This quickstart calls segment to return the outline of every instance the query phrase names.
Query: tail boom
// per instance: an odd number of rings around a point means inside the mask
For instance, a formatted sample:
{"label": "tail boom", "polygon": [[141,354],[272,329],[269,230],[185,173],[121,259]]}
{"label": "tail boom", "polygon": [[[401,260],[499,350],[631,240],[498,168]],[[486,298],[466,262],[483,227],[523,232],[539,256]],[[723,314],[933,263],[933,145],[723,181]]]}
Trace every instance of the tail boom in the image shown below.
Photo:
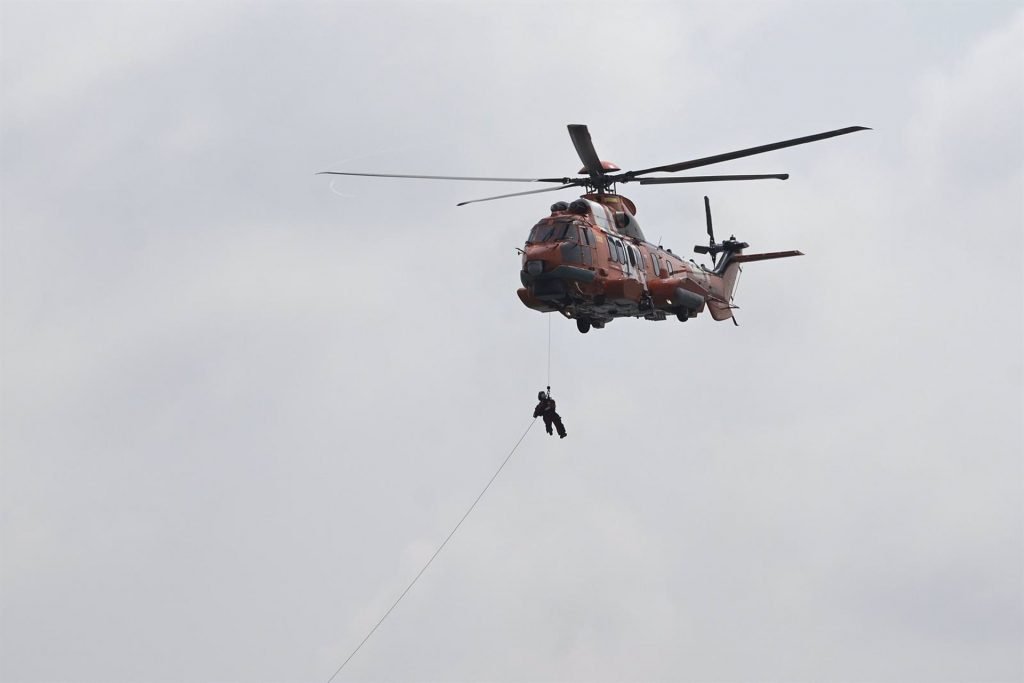
{"label": "tail boom", "polygon": [[805,255],[801,252],[796,250],[786,251],[747,254],[737,253],[730,253],[722,263],[717,286],[712,286],[713,297],[708,299],[708,308],[713,320],[720,321],[731,319],[735,322],[732,311],[735,307],[732,302],[741,264],[751,262]]}

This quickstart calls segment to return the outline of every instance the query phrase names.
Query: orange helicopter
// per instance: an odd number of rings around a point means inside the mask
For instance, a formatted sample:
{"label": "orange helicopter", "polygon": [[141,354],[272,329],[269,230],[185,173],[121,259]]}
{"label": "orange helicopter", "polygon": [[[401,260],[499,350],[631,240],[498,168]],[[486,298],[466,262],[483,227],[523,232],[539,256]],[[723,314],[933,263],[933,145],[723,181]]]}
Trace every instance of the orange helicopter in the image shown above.
{"label": "orange helicopter", "polygon": [[770,179],[786,180],[789,174],[641,177],[653,173],[673,173],[870,129],[856,126],[678,163],[625,172],[612,163],[599,159],[586,125],[570,124],[567,129],[583,165],[577,178],[507,178],[364,173],[326,171],[321,174],[418,179],[505,182],[554,183],[559,186],[460,202],[458,206],[479,202],[581,187],[588,192],[570,203],[559,201],[552,205],[550,215],[540,220],[529,233],[522,253],[520,300],[529,308],[543,312],[556,312],[575,320],[580,333],[602,328],[616,318],[633,317],[656,321],[672,316],[683,322],[708,309],[713,320],[735,320],[733,296],[742,263],[803,255],[799,250],[744,254],[749,245],[732,237],[720,243],[715,241],[708,196],[704,197],[709,245],[695,245],[694,252],[711,255],[712,268],[684,259],[646,240],[635,218],[636,208],[632,201],[616,192],[615,185],[635,181],[642,185]]}

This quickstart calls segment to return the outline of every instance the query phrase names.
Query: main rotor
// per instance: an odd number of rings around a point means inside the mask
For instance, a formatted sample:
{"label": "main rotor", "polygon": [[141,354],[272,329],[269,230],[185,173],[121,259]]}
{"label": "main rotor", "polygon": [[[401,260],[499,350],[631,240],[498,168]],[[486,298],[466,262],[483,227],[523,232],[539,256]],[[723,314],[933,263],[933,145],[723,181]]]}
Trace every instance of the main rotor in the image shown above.
{"label": "main rotor", "polygon": [[568,132],[583,166],[578,177],[522,178],[450,176],[368,173],[324,171],[320,174],[416,179],[557,184],[559,186],[506,194],[461,202],[457,206],[499,199],[561,190],[573,187],[582,187],[597,194],[614,194],[616,184],[637,182],[641,185],[650,185],[771,179],[786,180],[790,176],[786,173],[772,174],[737,175],[665,176],[641,177],[656,173],[675,173],[780,149],[809,143],[868,129],[861,126],[854,126],[769,144],[671,164],[623,172],[613,164],[602,162],[597,153],[587,126],[580,124],[568,124]]}

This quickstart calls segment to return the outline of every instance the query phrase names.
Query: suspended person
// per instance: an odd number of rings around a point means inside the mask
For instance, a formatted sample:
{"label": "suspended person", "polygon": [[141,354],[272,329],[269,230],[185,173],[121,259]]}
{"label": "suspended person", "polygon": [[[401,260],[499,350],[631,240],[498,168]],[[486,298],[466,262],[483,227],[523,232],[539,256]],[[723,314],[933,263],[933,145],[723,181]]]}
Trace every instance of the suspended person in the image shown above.
{"label": "suspended person", "polygon": [[554,424],[560,438],[566,438],[566,432],[561,419],[556,410],[556,404],[554,400],[547,395],[544,391],[539,391],[538,396],[539,402],[534,412],[533,417],[543,417],[547,433],[552,436],[552,424]]}

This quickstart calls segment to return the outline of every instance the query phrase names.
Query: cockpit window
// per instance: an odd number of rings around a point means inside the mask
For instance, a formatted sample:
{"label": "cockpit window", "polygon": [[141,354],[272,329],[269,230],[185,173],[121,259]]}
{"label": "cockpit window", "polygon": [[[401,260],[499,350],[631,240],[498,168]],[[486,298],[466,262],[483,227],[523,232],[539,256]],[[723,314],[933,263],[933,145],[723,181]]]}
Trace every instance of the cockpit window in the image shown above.
{"label": "cockpit window", "polygon": [[577,242],[579,241],[577,224],[570,220],[550,220],[543,221],[534,226],[527,239],[527,243],[531,244],[556,241],[564,241]]}
{"label": "cockpit window", "polygon": [[538,243],[548,241],[550,240],[556,226],[554,223],[543,222],[535,225],[527,239],[527,243]]}
{"label": "cockpit window", "polygon": [[555,239],[561,241],[578,242],[578,231],[577,226],[573,223],[566,223],[559,226],[555,234]]}

